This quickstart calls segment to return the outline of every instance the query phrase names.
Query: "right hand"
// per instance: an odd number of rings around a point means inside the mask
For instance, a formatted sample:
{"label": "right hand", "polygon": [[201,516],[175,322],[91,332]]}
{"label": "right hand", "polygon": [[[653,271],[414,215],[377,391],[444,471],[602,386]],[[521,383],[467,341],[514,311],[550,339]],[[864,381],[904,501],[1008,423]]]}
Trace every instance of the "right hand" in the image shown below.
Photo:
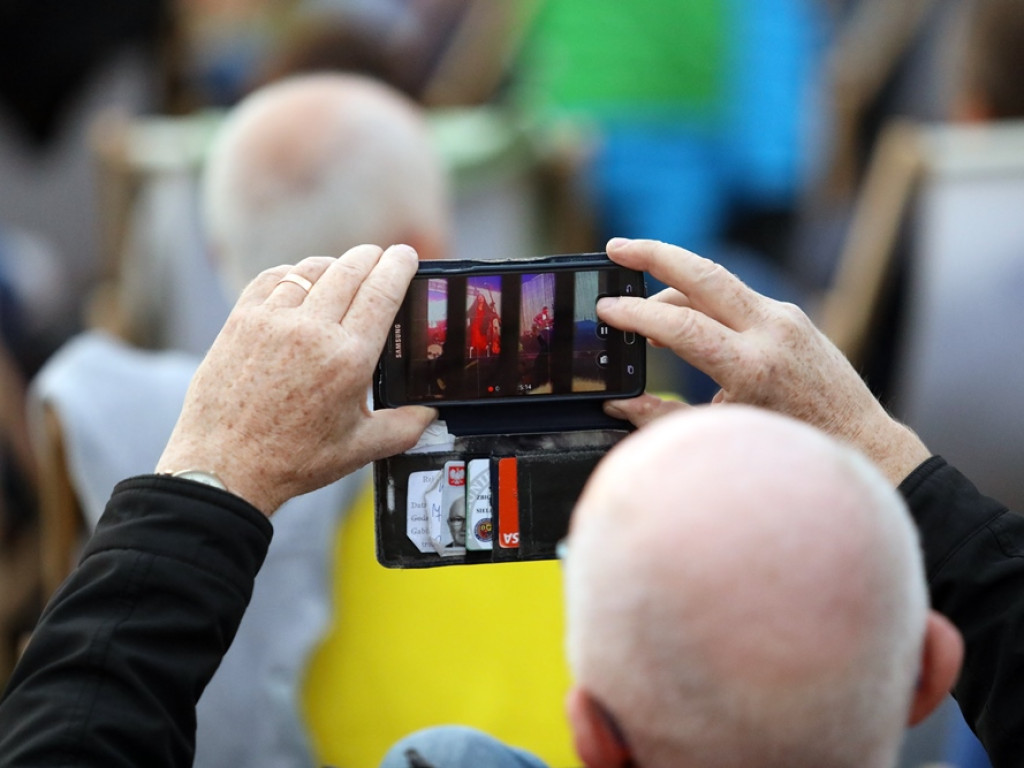
{"label": "right hand", "polygon": [[[596,310],[602,320],[623,331],[634,331],[667,348],[709,376],[722,387],[712,402],[756,405],[795,417],[859,448],[896,484],[931,454],[913,431],[891,418],[844,356],[798,307],[759,295],[721,266],[684,249],[656,241],[614,239],[607,244],[608,256],[625,267],[647,272],[671,287],[649,298],[623,297],[601,299]],[[684,406],[646,394],[636,399],[608,401],[604,407],[610,415],[631,421],[638,426]]]}

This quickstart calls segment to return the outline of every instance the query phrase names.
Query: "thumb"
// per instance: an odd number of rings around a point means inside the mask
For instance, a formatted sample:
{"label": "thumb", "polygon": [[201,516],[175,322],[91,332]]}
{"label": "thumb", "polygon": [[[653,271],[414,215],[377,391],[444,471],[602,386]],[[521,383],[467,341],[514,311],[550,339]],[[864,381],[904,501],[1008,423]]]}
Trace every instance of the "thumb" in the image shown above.
{"label": "thumb", "polygon": [[403,453],[414,446],[428,426],[439,416],[435,408],[411,405],[392,409],[384,409],[372,412],[371,417],[372,430],[376,437],[375,446],[378,450],[372,460]]}
{"label": "thumb", "polygon": [[689,408],[687,404],[676,401],[665,400],[653,394],[646,393],[636,398],[604,401],[604,410],[606,414],[615,418],[627,420],[639,428],[650,422],[682,408]]}

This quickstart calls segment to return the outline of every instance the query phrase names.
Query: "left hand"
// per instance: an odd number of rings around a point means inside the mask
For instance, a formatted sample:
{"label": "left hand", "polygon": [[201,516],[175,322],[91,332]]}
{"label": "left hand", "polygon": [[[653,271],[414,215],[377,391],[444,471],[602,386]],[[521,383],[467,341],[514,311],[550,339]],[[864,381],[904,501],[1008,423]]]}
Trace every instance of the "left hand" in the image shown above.
{"label": "left hand", "polygon": [[[615,239],[607,243],[608,256],[618,264],[649,273],[670,287],[647,299],[627,296],[600,299],[596,314],[612,327],[646,336],[651,342],[667,348],[714,379],[722,388],[713,403],[742,403],[770,409],[802,420],[860,449],[896,484],[931,454],[913,431],[890,417],[846,358],[796,305],[779,302],[755,292],[720,265],[681,248],[652,240]],[[646,394],[637,399],[607,401],[605,412],[640,426],[685,406]]]}
{"label": "left hand", "polygon": [[[370,412],[367,401],[373,374],[388,332],[419,261],[409,246],[393,246],[384,252],[374,245],[355,246],[339,258],[315,257],[262,272],[244,291],[190,384],[181,415],[156,469],[162,473],[194,468],[216,473],[230,490],[270,516],[287,499],[320,488],[369,462],[410,448],[437,414],[433,409],[415,406]],[[308,291],[301,285],[284,279],[288,274],[312,284]]]}

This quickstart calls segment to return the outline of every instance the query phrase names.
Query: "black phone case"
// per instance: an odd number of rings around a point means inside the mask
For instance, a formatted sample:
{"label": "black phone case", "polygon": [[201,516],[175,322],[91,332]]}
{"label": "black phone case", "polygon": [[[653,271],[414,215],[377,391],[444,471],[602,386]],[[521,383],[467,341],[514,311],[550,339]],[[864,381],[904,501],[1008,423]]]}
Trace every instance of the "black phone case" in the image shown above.
{"label": "black phone case", "polygon": [[[422,568],[455,565],[554,559],[558,542],[567,534],[571,512],[591,472],[606,452],[633,429],[630,424],[604,416],[598,402],[596,415],[593,411],[594,403],[585,403],[586,408],[573,408],[562,402],[563,413],[555,424],[542,418],[547,411],[532,416],[517,408],[515,414],[499,413],[509,406],[473,408],[471,415],[448,411],[453,424],[468,424],[471,430],[457,437],[452,450],[398,455],[374,462],[375,516],[377,560],[384,566],[394,568]],[[410,475],[424,471],[443,472],[446,462],[487,459],[490,471],[491,527],[491,549],[481,550],[466,549],[452,554],[420,550],[407,534]],[[515,425],[516,429],[494,435],[482,429],[488,418],[482,411],[494,411],[491,416],[504,426]],[[512,473],[501,471],[501,463],[512,461]],[[511,498],[514,507],[511,518],[505,506]]]}

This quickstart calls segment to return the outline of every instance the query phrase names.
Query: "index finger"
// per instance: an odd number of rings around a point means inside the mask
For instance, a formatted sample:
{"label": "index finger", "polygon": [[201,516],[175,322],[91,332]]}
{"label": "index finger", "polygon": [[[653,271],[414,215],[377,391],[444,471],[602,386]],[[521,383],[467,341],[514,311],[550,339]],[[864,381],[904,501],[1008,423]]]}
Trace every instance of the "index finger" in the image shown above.
{"label": "index finger", "polygon": [[708,375],[721,386],[727,386],[726,379],[734,361],[742,355],[745,342],[741,334],[699,311],[689,307],[677,306],[650,298],[628,297],[604,297],[599,300],[596,307],[599,318],[619,330],[635,332],[671,350],[684,360]]}
{"label": "index finger", "polygon": [[398,311],[418,266],[417,252],[408,245],[393,245],[384,252],[377,263],[359,286],[341,323],[346,330],[356,336],[367,339],[377,354],[383,348],[390,326]]}
{"label": "index finger", "polygon": [[629,268],[645,271],[685,295],[691,306],[735,330],[742,331],[762,321],[765,316],[765,298],[745,285],[741,280],[720,265],[683,248],[652,240],[632,240],[613,238],[607,245],[607,253],[613,261]]}

